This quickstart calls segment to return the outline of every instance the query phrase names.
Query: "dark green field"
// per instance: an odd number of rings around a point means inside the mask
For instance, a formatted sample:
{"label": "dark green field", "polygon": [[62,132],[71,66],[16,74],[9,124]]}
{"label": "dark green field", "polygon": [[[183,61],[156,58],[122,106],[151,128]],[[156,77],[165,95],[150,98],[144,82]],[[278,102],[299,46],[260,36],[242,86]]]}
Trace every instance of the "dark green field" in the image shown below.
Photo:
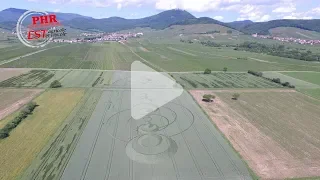
{"label": "dark green field", "polygon": [[181,84],[184,88],[189,89],[196,89],[219,88],[279,88],[283,87],[278,84],[274,83],[262,78],[258,77],[245,73],[223,73],[201,74],[197,74],[186,73],[182,74],[172,74],[179,84]]}

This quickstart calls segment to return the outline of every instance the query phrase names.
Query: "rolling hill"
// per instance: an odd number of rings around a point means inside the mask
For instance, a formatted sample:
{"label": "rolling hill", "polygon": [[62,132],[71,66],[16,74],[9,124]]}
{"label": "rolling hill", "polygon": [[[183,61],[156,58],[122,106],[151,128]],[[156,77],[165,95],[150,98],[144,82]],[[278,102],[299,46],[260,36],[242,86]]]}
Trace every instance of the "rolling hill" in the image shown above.
{"label": "rolling hill", "polygon": [[269,34],[269,30],[274,28],[281,27],[293,27],[306,30],[320,32],[320,19],[306,20],[294,20],[283,19],[279,20],[274,20],[266,22],[257,22],[250,24],[247,25],[241,28],[237,27],[234,28],[236,28],[243,32],[247,34],[253,34],[255,33],[262,34],[266,35]]}
{"label": "rolling hill", "polygon": [[304,39],[320,39],[320,33],[318,32],[301,29],[293,27],[276,27],[278,28],[273,28],[269,30],[269,33],[273,36],[289,38],[290,37]]}
{"label": "rolling hill", "polygon": [[[158,30],[167,28],[174,25],[182,25],[205,24],[214,24],[237,30],[246,34],[252,34],[256,33],[261,34],[269,34],[271,29],[282,27],[291,27],[311,31],[320,32],[320,20],[288,20],[284,19],[280,20],[274,20],[266,22],[253,22],[249,20],[229,22],[229,23],[222,22],[208,17],[203,17],[197,18],[185,10],[174,9],[172,10],[165,11],[155,15],[139,19],[127,19],[119,17],[113,17],[100,19],[69,13],[55,13],[65,26],[75,29],[90,31],[97,31],[112,32],[137,28],[139,27],[143,28],[147,27]],[[15,27],[15,24],[18,19],[26,10],[13,8],[11,8],[0,11],[0,28],[11,30]],[[285,35],[285,32],[280,33]]]}
{"label": "rolling hill", "polygon": [[[10,8],[0,11],[0,22],[9,22],[14,21],[14,22],[18,21],[19,17],[28,10],[22,9],[13,8]],[[83,16],[78,14],[68,13],[67,13],[49,12],[47,13],[52,13],[56,14],[59,20],[64,21],[73,20],[71,19],[79,18],[92,19],[91,17]]]}
{"label": "rolling hill", "polygon": [[123,30],[128,29],[132,29],[138,27],[149,27],[153,29],[163,29],[173,24],[189,19],[196,18],[186,11],[180,10],[168,10],[170,11],[165,11],[156,15],[139,19],[126,19],[118,17],[113,17],[101,19],[92,19],[89,21],[84,18],[78,18],[67,21],[64,24],[73,28],[79,29],[90,30],[99,30],[107,32],[111,32]]}

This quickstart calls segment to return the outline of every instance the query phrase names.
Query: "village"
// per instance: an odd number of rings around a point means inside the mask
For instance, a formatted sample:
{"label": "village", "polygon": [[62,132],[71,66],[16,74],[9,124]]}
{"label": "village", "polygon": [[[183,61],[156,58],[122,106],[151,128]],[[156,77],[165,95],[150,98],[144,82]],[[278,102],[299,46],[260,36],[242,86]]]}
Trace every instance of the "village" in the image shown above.
{"label": "village", "polygon": [[283,42],[291,42],[304,45],[316,45],[320,44],[320,40],[315,40],[309,39],[309,40],[297,38],[289,37],[279,37],[267,35],[259,35],[256,33],[257,34],[252,34],[252,37],[264,39],[271,39]]}
{"label": "village", "polygon": [[80,37],[69,39],[53,39],[52,42],[57,42],[76,43],[80,43],[87,42],[92,43],[110,41],[117,41],[117,42],[121,41],[126,40],[129,38],[138,38],[144,35],[143,34],[142,32],[137,33],[133,33],[129,32],[130,33],[106,33],[108,34],[102,33],[82,33],[78,36]]}

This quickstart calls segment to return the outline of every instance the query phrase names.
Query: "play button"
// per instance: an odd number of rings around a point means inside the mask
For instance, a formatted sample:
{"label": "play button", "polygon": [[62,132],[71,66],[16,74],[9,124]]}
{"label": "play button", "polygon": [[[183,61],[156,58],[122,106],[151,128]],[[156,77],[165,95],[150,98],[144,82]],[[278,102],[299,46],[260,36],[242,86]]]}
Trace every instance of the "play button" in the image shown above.
{"label": "play button", "polygon": [[183,88],[172,78],[168,74],[164,72],[158,72],[147,66],[139,61],[134,61],[131,66],[131,115],[134,119],[139,120],[160,107],[168,103],[178,97],[183,93]]}

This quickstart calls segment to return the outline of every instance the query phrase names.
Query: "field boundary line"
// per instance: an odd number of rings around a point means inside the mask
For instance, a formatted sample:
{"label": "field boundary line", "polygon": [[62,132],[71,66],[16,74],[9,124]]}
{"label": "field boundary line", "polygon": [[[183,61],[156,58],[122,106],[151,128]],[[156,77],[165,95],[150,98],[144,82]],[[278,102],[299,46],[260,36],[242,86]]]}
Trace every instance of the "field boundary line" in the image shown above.
{"label": "field boundary line", "polygon": [[[300,89],[297,89],[297,93],[299,93],[303,95],[308,97],[309,98],[320,102],[320,99],[318,99],[309,95],[304,93],[300,91],[298,90]],[[307,88],[299,88],[302,89],[309,89]],[[319,89],[320,91],[320,88],[316,88],[314,89]]]}
{"label": "field boundary line", "polygon": [[[98,102],[102,95],[102,92],[98,92],[101,94],[98,95],[99,97],[97,101],[93,103],[95,104],[93,108],[93,111],[89,114],[89,118],[86,121],[81,132],[79,134],[79,136],[78,136],[73,148],[71,152],[67,158],[68,158],[68,160],[64,165],[63,171],[60,171],[58,178],[59,178],[60,180],[63,175],[67,166],[68,165],[71,158],[78,144],[83,133],[85,128],[89,122],[94,110],[97,106]],[[88,101],[89,101],[89,100],[93,94],[95,90],[87,90],[86,94],[87,93],[91,93],[90,94],[88,98],[84,104]],[[80,112],[75,113],[77,114]]]}
{"label": "field boundary line", "polygon": [[164,72],[168,72],[167,71],[160,67],[156,65],[155,65],[152,63],[148,61],[140,56],[135,52],[131,49],[132,48],[127,45],[123,44],[125,46],[135,55],[145,62],[146,63],[150,65],[154,68],[155,68]]}
{"label": "field boundary line", "polygon": [[195,57],[197,57],[197,55],[187,52],[184,51],[176,48],[174,48],[170,46],[166,48],[168,48],[168,49],[178,52],[188,55]]}
{"label": "field boundary line", "polygon": [[[43,70],[62,71],[74,70],[83,71],[96,71],[103,72],[101,71],[109,72],[107,71],[114,72],[118,72],[116,71],[125,72],[134,72],[136,71],[123,70],[119,70],[115,69],[111,70],[97,69],[83,69],[69,68],[63,69],[45,68],[14,68],[10,67],[10,68],[1,67],[0,70],[3,69],[13,69],[20,70],[18,69],[25,70]],[[170,73],[174,74],[195,73],[202,73],[205,71],[167,71],[163,69],[162,69],[163,70],[162,72]],[[302,72],[311,73],[320,73],[320,71],[261,71],[262,73],[265,72],[276,72],[280,73],[285,72],[291,72],[304,73]],[[229,71],[225,73],[247,73],[247,71]],[[224,73],[224,71],[210,71],[213,73]],[[144,59],[148,63],[155,67],[157,65],[154,65],[150,62]],[[139,56],[139,55],[137,56],[141,58],[143,58]],[[290,75],[289,77],[291,77]]]}
{"label": "field boundary line", "polygon": [[[290,76],[285,74],[280,73],[282,72],[276,72],[279,73],[282,75],[287,77],[288,78],[292,78],[298,81],[305,83],[307,86],[307,84],[311,86],[315,86],[313,87],[307,87],[304,89],[315,89],[320,88],[320,86],[316,84],[303,80],[299,79],[295,77]],[[280,77],[279,77],[280,79],[282,78]]]}
{"label": "field boundary line", "polygon": [[67,46],[65,45],[60,45],[62,46],[57,46],[45,49],[40,50],[33,52],[20,56],[10,59],[6,60],[3,61],[5,62],[1,62],[0,65],[0,66],[14,61],[19,60],[26,57],[31,56],[38,53],[48,50],[60,47]]}

